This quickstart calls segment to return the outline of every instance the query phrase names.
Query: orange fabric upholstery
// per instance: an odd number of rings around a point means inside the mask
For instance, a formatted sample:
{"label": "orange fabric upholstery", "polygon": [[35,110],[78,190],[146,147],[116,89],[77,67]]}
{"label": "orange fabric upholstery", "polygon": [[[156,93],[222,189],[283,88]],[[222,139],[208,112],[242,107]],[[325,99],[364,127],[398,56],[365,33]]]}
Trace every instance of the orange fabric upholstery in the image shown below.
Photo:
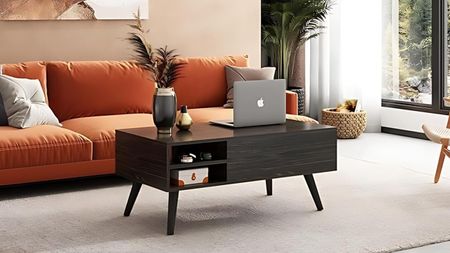
{"label": "orange fabric upholstery", "polygon": [[23,62],[25,63],[13,64],[8,64],[2,65],[2,70],[3,74],[18,78],[37,79],[39,80],[43,89],[45,94],[47,94],[47,82],[46,67],[45,63],[41,62]]}
{"label": "orange fabric upholstery", "polygon": [[94,62],[53,62],[47,63],[47,81],[49,104],[52,109],[58,118],[62,121],[75,118],[104,115],[109,115],[131,113],[150,113],[151,111],[153,94],[155,89],[154,82],[149,80],[149,74],[140,68],[133,64],[128,62],[106,61],[96,61]]}
{"label": "orange fabric upholstery", "polygon": [[0,186],[13,185],[36,182],[83,177],[114,174],[115,172],[115,162],[114,158],[109,160],[91,161],[57,164],[28,167],[21,167],[10,169],[6,169],[0,170]]}
{"label": "orange fabric upholstery", "polygon": [[92,142],[84,136],[66,129],[54,126],[38,126],[31,128],[23,129],[19,129],[3,126],[0,129],[0,170],[4,169],[25,167],[56,164],[85,161],[92,160]]}
{"label": "orange fabric upholstery", "polygon": [[248,58],[244,56],[213,58],[184,58],[179,60],[187,64],[183,66],[181,73],[181,77],[175,81],[174,86],[177,96],[179,106],[186,105],[190,108],[197,108],[221,106],[226,103],[227,86],[225,72],[225,66],[228,65],[243,67],[248,66]]}
{"label": "orange fabric upholstery", "polygon": [[298,115],[298,94],[294,92],[290,91],[286,91],[286,112],[287,114],[291,114]]}
{"label": "orange fabric upholstery", "polygon": [[[94,62],[50,62],[46,64],[39,62],[33,62],[3,66],[4,73],[16,77],[39,79],[48,98],[49,105],[63,124],[63,128],[52,126],[39,126],[27,129],[17,129],[9,127],[0,127],[0,185],[8,185],[51,180],[109,174],[115,173],[115,129],[121,129],[154,126],[151,112],[154,89],[154,82],[149,79],[150,75],[140,68],[129,62],[103,61]],[[233,118],[233,110],[221,107],[226,101],[227,88],[225,72],[225,65],[244,67],[248,65],[248,59],[244,56],[236,57],[206,58],[184,58],[179,60],[186,63],[181,73],[182,77],[175,82],[174,87],[176,91],[179,105],[188,105],[190,113],[195,123],[207,122],[212,119],[223,120]],[[286,92],[286,113],[297,114],[297,93]]]}
{"label": "orange fabric upholstery", "polygon": [[99,116],[74,119],[62,122],[64,128],[66,128],[81,134],[90,139],[93,143],[93,160],[110,159],[115,158],[115,130],[120,129],[146,127],[154,126],[153,119],[151,114],[124,114],[122,115]]}
{"label": "orange fabric upholstery", "polygon": [[[154,127],[153,119],[151,114],[124,114],[120,115],[98,116],[73,119],[62,122],[64,128],[81,134],[91,140],[93,144],[93,160],[112,159],[115,157],[115,130],[120,129],[146,127]],[[212,119],[228,119],[232,118],[233,109],[225,109],[222,107],[216,107],[214,108],[210,108],[190,109],[189,112],[195,122],[208,122]]]}
{"label": "orange fabric upholstery", "polygon": [[233,119],[233,109],[220,107],[211,107],[209,108],[205,108],[191,109],[188,111],[192,118],[194,122],[194,124],[197,123],[207,123],[211,120],[228,120]]}

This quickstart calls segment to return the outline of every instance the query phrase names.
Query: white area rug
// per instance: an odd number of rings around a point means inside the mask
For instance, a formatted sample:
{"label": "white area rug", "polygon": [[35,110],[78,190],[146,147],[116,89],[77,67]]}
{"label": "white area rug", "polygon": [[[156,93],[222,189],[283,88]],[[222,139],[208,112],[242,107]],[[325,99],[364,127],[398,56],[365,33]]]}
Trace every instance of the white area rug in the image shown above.
{"label": "white area rug", "polygon": [[167,204],[167,194],[148,187],[143,187],[131,216],[125,219],[122,215],[130,188],[127,184],[72,192],[58,191],[48,194],[28,195],[22,191],[23,196],[2,194],[4,200],[0,201],[0,252],[229,252],[388,252],[443,241],[450,240],[450,180],[444,177],[450,174],[450,166],[445,166],[442,181],[436,185],[432,183],[439,147],[429,142],[383,134],[367,134],[356,141],[339,141],[339,163],[338,172],[319,174],[316,179],[325,209],[317,213],[303,177],[280,179],[274,181],[274,195],[270,197],[265,196],[265,182],[257,182],[180,192],[177,223],[174,236],[165,236]]}

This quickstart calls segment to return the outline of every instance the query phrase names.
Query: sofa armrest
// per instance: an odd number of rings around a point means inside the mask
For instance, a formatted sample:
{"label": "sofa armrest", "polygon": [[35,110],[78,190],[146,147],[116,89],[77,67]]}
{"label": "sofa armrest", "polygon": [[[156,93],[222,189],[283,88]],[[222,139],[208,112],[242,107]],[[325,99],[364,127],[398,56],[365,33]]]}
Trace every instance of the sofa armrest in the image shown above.
{"label": "sofa armrest", "polygon": [[286,114],[291,114],[298,115],[298,94],[294,92],[290,91],[286,91]]}

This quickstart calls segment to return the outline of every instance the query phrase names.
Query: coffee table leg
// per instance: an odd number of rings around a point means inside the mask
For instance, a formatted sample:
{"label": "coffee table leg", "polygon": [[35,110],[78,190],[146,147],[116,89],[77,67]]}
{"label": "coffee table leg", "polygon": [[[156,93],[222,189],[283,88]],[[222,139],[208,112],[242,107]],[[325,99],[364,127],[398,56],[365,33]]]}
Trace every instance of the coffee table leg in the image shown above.
{"label": "coffee table leg", "polygon": [[266,191],[268,196],[272,196],[272,179],[267,179],[266,182]]}
{"label": "coffee table leg", "polygon": [[124,212],[124,216],[129,216],[132,210],[137,197],[141,188],[142,185],[143,184],[134,182],[132,186],[132,187],[127,204]]}
{"label": "coffee table leg", "polygon": [[177,191],[175,192],[169,192],[168,210],[167,229],[167,235],[173,235],[174,233],[176,217],[177,208],[178,198],[179,192]]}
{"label": "coffee table leg", "polygon": [[324,210],[320,199],[319,193],[316,186],[313,175],[312,174],[310,175],[304,175],[304,177],[314,201],[318,211]]}

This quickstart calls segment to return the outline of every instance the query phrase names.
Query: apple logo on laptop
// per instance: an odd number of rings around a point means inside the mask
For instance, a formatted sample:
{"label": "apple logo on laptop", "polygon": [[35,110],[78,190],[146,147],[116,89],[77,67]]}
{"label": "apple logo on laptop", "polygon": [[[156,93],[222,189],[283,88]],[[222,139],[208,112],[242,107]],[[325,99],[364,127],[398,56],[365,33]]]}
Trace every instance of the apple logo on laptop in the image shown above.
{"label": "apple logo on laptop", "polygon": [[257,106],[260,108],[264,107],[264,101],[262,97],[257,101]]}

